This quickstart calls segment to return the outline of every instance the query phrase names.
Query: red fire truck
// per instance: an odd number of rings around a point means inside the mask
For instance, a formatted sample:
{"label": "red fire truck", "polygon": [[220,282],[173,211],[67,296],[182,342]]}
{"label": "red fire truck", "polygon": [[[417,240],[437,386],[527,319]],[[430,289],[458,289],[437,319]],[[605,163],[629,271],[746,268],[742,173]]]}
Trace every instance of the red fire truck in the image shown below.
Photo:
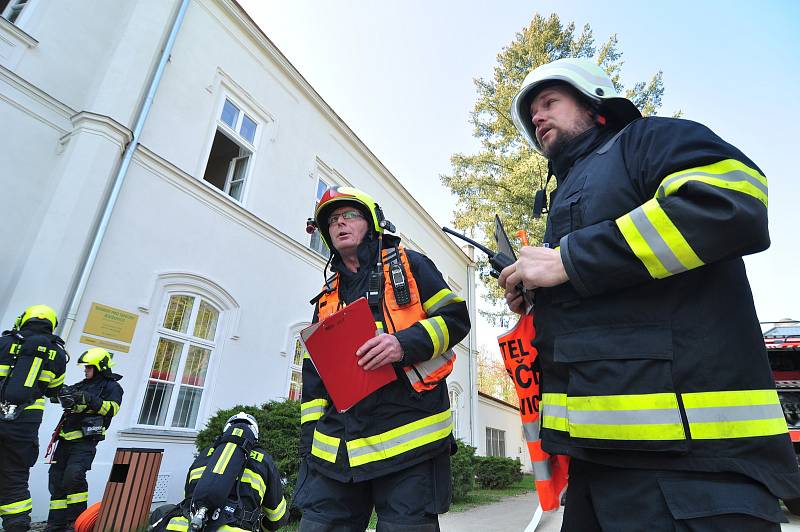
{"label": "red fire truck", "polygon": [[780,402],[788,425],[790,437],[797,453],[800,457],[800,322],[789,320],[784,320],[779,322],[762,322],[762,326],[767,324],[768,328],[764,333],[764,340],[776,384]]}

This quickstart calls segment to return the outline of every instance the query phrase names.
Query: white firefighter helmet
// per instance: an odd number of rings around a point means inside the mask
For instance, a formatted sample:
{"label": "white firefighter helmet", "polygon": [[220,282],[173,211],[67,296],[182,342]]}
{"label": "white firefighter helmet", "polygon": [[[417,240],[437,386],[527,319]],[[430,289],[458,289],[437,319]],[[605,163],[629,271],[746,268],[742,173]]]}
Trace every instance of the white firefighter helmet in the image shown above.
{"label": "white firefighter helmet", "polygon": [[257,440],[259,433],[259,429],[258,424],[255,418],[251,415],[242,411],[228,418],[228,419],[224,427],[223,432],[228,430],[232,424],[239,423],[244,423],[249,424]]}
{"label": "white firefighter helmet", "polygon": [[544,154],[536,138],[529,105],[540,89],[554,82],[561,82],[569,84],[594,105],[599,113],[607,117],[615,126],[620,128],[632,121],[643,116],[632,102],[618,94],[609,76],[596,64],[586,59],[572,58],[563,58],[537,67],[526,76],[517,95],[513,98],[511,111],[513,122],[520,133],[537,152]]}

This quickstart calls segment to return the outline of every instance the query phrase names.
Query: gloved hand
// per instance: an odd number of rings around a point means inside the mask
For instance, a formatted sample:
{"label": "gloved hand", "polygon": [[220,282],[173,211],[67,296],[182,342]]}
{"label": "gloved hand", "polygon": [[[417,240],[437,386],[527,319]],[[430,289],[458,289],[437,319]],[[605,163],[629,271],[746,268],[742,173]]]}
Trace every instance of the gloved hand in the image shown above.
{"label": "gloved hand", "polygon": [[90,409],[94,411],[98,411],[102,406],[102,400],[95,395],[84,391],[85,392],[81,392],[80,397],[79,404],[86,405]]}

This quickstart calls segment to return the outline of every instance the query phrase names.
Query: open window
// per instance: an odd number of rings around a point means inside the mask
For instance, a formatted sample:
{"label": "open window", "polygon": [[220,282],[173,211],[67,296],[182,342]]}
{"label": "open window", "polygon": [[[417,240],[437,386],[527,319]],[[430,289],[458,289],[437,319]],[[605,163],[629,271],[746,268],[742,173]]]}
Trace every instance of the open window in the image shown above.
{"label": "open window", "polygon": [[[312,233],[310,240],[309,247],[320,255],[326,258],[330,257],[330,252],[327,246],[324,242],[321,236],[321,232],[318,230]],[[312,209],[312,216],[317,204],[326,190],[332,185],[320,177],[317,183],[315,199]]]}
{"label": "open window", "polygon": [[252,160],[255,150],[256,139],[259,127],[258,123],[239,106],[232,102],[230,98],[225,98],[217,120],[216,129],[211,149],[204,173],[203,179],[224,193],[242,203]]}
{"label": "open window", "polygon": [[0,12],[1,16],[10,22],[15,23],[24,9],[30,2],[30,0],[0,0]]}

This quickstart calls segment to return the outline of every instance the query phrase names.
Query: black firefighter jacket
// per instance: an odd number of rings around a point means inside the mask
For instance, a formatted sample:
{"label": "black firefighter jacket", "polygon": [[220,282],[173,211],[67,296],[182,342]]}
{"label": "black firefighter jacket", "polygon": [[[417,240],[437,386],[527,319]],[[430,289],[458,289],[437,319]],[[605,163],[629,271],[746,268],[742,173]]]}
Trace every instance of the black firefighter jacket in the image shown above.
{"label": "black firefighter jacket", "polygon": [[[110,425],[112,419],[119,411],[122,402],[123,390],[118,382],[122,377],[107,370],[106,372],[97,373],[92,379],[84,379],[74,386],[84,393],[87,399],[87,405],[78,405],[70,412],[66,413],[63,425],[59,435],[61,439],[70,441],[80,439],[85,437],[97,441],[104,439],[106,431]],[[81,428],[87,418],[101,416],[103,428],[101,435],[84,436]]]}
{"label": "black firefighter jacket", "polygon": [[701,124],[667,117],[635,120],[618,134],[594,128],[575,139],[552,163],[558,186],[552,198],[544,242],[559,250],[570,281],[560,286],[537,291],[534,315],[542,369],[541,432],[544,450],[618,467],[734,472],[750,476],[781,498],[800,496],[800,477],[768,362],[742,257],[769,247],[767,223],[767,179],[749,158]]}
{"label": "black firefighter jacket", "polygon": [[[313,364],[307,354],[303,364],[300,453],[314,469],[340,482],[369,480],[409,467],[450,450],[453,439],[450,406],[446,381],[442,380],[434,389],[420,393],[414,390],[401,368],[395,367],[398,379],[365,398],[344,413],[337,413]],[[471,325],[465,301],[452,292],[431,260],[417,252],[406,250],[411,273],[416,281],[419,297],[429,319],[436,319],[446,332],[446,346],[435,346],[431,334],[420,321],[394,333],[402,347],[408,362],[415,363],[431,359],[440,351],[451,349],[466,336]],[[377,240],[365,240],[359,248],[360,269],[357,273],[348,272],[337,255],[332,262],[333,269],[340,274],[339,297],[346,305],[366,295],[369,264],[374,264],[377,256]],[[399,245],[399,238],[387,234],[383,239],[384,248]],[[376,322],[389,323],[381,310],[373,309]],[[316,305],[313,322],[318,321]]]}

